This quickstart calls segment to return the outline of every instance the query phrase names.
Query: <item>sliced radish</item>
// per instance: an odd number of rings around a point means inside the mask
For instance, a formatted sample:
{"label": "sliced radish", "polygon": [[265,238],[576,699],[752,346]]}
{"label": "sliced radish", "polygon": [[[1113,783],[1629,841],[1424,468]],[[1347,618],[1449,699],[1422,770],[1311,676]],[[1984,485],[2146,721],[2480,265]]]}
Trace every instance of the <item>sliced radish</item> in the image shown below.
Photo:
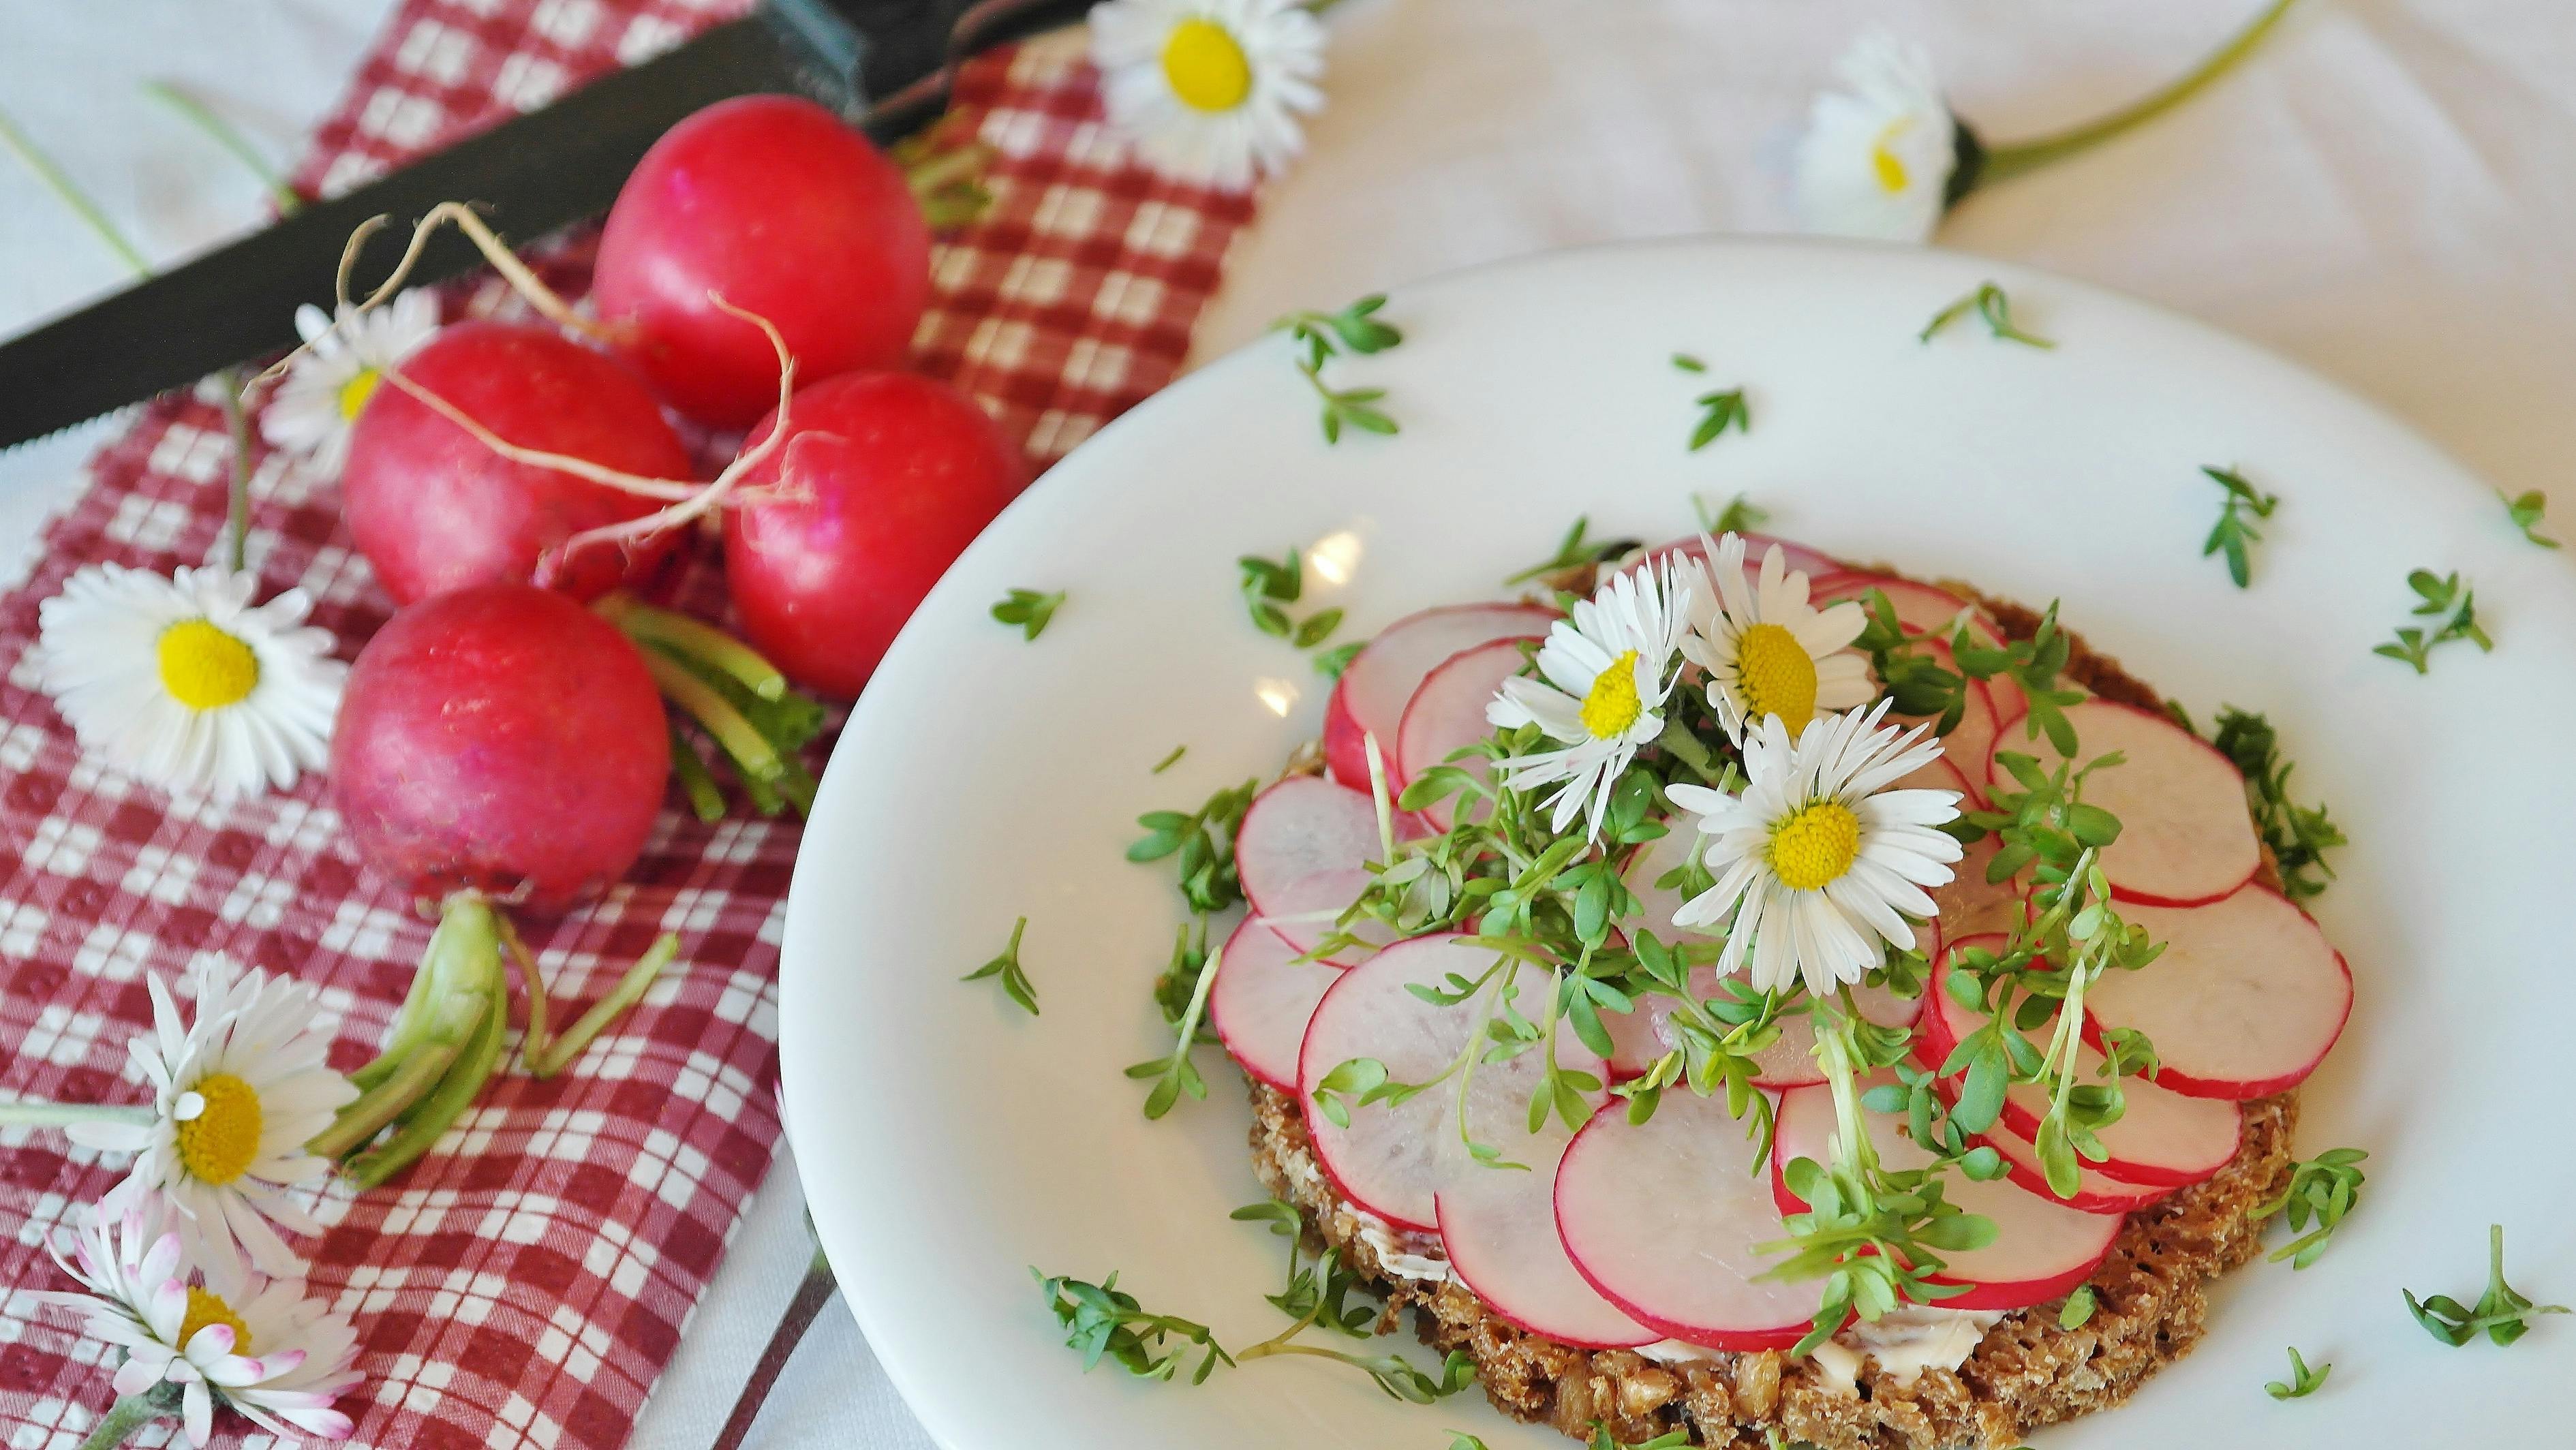
{"label": "sliced radish", "polygon": [[1622,869],[1622,881],[1639,900],[1640,911],[1623,925],[1631,935],[1640,930],[1650,930],[1667,947],[1698,933],[1674,926],[1673,915],[1689,898],[1678,888],[1657,885],[1658,881],[1687,864],[1693,851],[1704,840],[1687,819],[1676,817],[1667,822],[1667,833],[1636,848]]}
{"label": "sliced radish", "polygon": [[1552,1116],[1538,1134],[1512,1133],[1496,1144],[1506,1160],[1524,1165],[1528,1171],[1472,1166],[1450,1173],[1436,1195],[1437,1222],[1450,1268],[1494,1311],[1526,1331],[1581,1348],[1629,1348],[1664,1337],[1621,1311],[1584,1280],[1565,1250],[1554,1216],[1554,1187],[1558,1166],[1573,1133]]}
{"label": "sliced radish", "polygon": [[1803,1336],[1821,1301],[1821,1281],[1782,1282],[1758,1278],[1778,1261],[1758,1247],[1787,1237],[1763,1164],[1748,1165],[1748,1123],[1729,1114],[1723,1094],[1709,1099],[1684,1090],[1665,1093],[1657,1112],[1643,1125],[1630,1124],[1621,1105],[1604,1108],[1574,1137],[1555,1178],[1555,1217],[1565,1246],[1586,1281],[1639,1323],[1673,1338],[1721,1351],[1788,1348]]}
{"label": "sliced radish", "polygon": [[[1745,544],[1744,573],[1748,585],[1755,584],[1768,551],[1775,546],[1781,551],[1786,569],[1806,573],[1811,582],[1823,576],[1848,572],[1840,560],[1807,546],[1764,534],[1746,533],[1739,535]],[[1640,563],[1651,564],[1668,558],[1704,561],[1708,557],[1706,536],[1695,535],[1661,544],[1647,551]]]}
{"label": "sliced radish", "polygon": [[[1961,718],[1941,740],[1943,755],[1939,763],[1950,767],[1959,780],[1955,782],[1916,779],[1927,774],[1930,768],[1898,783],[1902,787],[1934,785],[1962,790],[1971,802],[1983,803],[1985,766],[1991,754],[1998,731],[1996,711],[1984,681],[1965,680]],[[1926,641],[1921,647],[1944,671],[1959,672],[1951,648],[1941,640]],[[1891,715],[1889,721],[1909,727],[1934,721],[1935,717]]]}
{"label": "sliced radish", "polygon": [[1343,970],[1324,963],[1299,961],[1299,951],[1256,917],[1247,917],[1226,941],[1206,1008],[1210,1025],[1234,1059],[1258,1080],[1293,1096],[1298,1090],[1298,1067],[1302,1041],[1313,1010]]}
{"label": "sliced radish", "polygon": [[[1943,1176],[1945,1198],[1967,1212],[1992,1219],[1998,1232],[1987,1247],[1946,1254],[1938,1282],[1968,1286],[1966,1293],[1938,1300],[1941,1307],[1962,1310],[2017,1309],[2058,1297],[2085,1280],[2109,1250],[2121,1227],[2121,1218],[2088,1212],[2037,1195],[2005,1178],[1981,1183],[1960,1172]],[[1788,1191],[1786,1165],[1800,1156],[1821,1164],[1831,1162],[1838,1126],[1831,1088],[1821,1085],[1792,1090],[1781,1097],[1773,1154],[1774,1192],[1783,1214],[1802,1212],[1808,1207]],[[1862,1111],[1863,1126],[1882,1164],[1900,1172],[1928,1167],[1936,1157],[1911,1140],[1901,1116]],[[1863,1089],[1895,1078],[1883,1072],[1863,1081]]]}
{"label": "sliced radish", "polygon": [[[1461,1141],[1454,1080],[1395,1104],[1349,1105],[1347,1127],[1333,1125],[1311,1098],[1323,1077],[1344,1061],[1370,1057],[1384,1064],[1390,1081],[1419,1083],[1438,1077],[1456,1061],[1481,1021],[1474,1001],[1443,1007],[1414,995],[1411,986],[1438,986],[1451,971],[1473,979],[1495,964],[1496,954],[1458,934],[1413,938],[1385,949],[1334,982],[1313,1014],[1300,1050],[1299,1087],[1318,1159],[1345,1196],[1402,1228],[1436,1231],[1435,1193],[1456,1172],[1494,1172],[1470,1159]],[[1500,1144],[1523,1137],[1527,1101],[1545,1071],[1541,1053],[1526,1052],[1502,1062],[1478,1062],[1470,1086],[1465,1124],[1479,1142]],[[1568,1036],[1556,1045],[1559,1066],[1598,1073],[1602,1064]]]}
{"label": "sliced radish", "polygon": [[[2185,1185],[2210,1177],[2234,1157],[2241,1142],[2242,1116],[2231,1103],[2188,1097],[2141,1077],[2127,1077],[2120,1082],[2126,1109],[2120,1119],[2096,1132],[2108,1158],[2085,1165],[2124,1182],[2161,1188]],[[1937,1070],[1963,1038],[1984,1025],[1983,1019],[1948,995],[1951,954],[1945,952],[1931,975],[1926,994],[1934,1004],[1915,1043],[1919,1059]],[[2034,1139],[2050,1105],[2047,1093],[2037,1084],[2014,1084],[2005,1091],[2000,1126],[2026,1139]],[[2078,1045],[2078,1082],[2098,1081],[2105,1058],[2090,1045]],[[1958,945],[2001,949],[2003,937],[1971,938]],[[2048,1027],[2025,1034],[2037,1047],[2047,1047]]]}
{"label": "sliced radish", "polygon": [[1966,777],[1946,758],[1936,758],[1915,771],[1891,783],[1887,789],[1938,789],[1954,791],[1962,797],[1961,810],[1974,809],[1980,800],[1980,794],[1970,787]]}
{"label": "sliced radish", "polygon": [[1434,608],[1410,615],[1383,630],[1348,663],[1330,698],[1325,716],[1324,739],[1329,770],[1335,779],[1364,793],[1370,788],[1362,736],[1374,733],[1383,752],[1392,755],[1404,711],[1414,692],[1433,669],[1459,652],[1499,638],[1545,634],[1558,612],[1542,606],[1518,604],[1475,604]]}
{"label": "sliced radish", "polygon": [[1944,942],[1964,941],[1967,937],[2008,933],[2026,920],[2025,887],[2018,877],[1991,884],[1985,878],[1988,865],[2001,848],[1999,838],[1989,835],[1966,847],[1951,882],[1929,890],[1939,908],[1939,922]]}
{"label": "sliced radish", "polygon": [[[1976,610],[1971,602],[1945,590],[1903,578],[1853,570],[1846,570],[1815,579],[1811,589],[1811,602],[1820,608],[1834,602],[1862,600],[1872,588],[1885,593],[1900,625],[1906,633],[1946,635],[1962,613]],[[1992,633],[1979,614],[1971,614],[1982,630]]]}
{"label": "sliced radish", "polygon": [[[2122,1215],[2170,1197],[2172,1189],[2126,1183],[2103,1174],[2093,1166],[2079,1162],[2077,1190],[2072,1197],[2059,1198],[2048,1185],[2033,1141],[2010,1130],[1999,1121],[1987,1133],[1971,1136],[1971,1143],[1993,1147],[2006,1162],[2009,1180],[2028,1191],[2070,1208],[2091,1214]],[[1945,1101],[1950,1097],[1950,1083],[1939,1084]]]}
{"label": "sliced radish", "polygon": [[[1485,713],[1504,681],[1522,672],[1527,660],[1526,647],[1542,637],[1533,635],[1495,640],[1460,652],[1431,670],[1406,706],[1396,739],[1390,790],[1395,792],[1428,769],[1447,762],[1452,754],[1482,742],[1494,731]],[[1458,796],[1441,799],[1419,812],[1436,831],[1447,831],[1453,823]],[[1490,762],[1480,755],[1458,762],[1479,780],[1491,780]]]}
{"label": "sliced radish", "polygon": [[[2260,850],[2246,802],[2243,778],[2226,756],[2161,714],[2097,698],[2066,708],[2066,718],[2076,733],[2081,761],[2118,751],[2123,763],[2098,770],[2085,782],[2084,799],[2120,818],[2120,838],[2102,851],[2101,866],[2116,898],[2150,905],[2191,906],[2215,901],[2246,885],[2260,865]],[[2014,750],[2037,759],[2042,770],[2053,770],[2063,759],[2044,737],[2032,742],[2016,732],[1999,738],[1989,776],[1997,790],[2020,790],[1998,757]]]}
{"label": "sliced radish", "polygon": [[[1356,900],[1372,881],[1365,864],[1378,860],[1384,851],[1372,797],[1318,776],[1291,776],[1270,786],[1254,799],[1236,833],[1236,863],[1242,890],[1256,913],[1300,954],[1311,951],[1334,929],[1334,917]],[[1373,948],[1395,939],[1392,930],[1374,921],[1361,921],[1353,931]],[[1368,953],[1352,949],[1328,959],[1336,966],[1353,966]]]}
{"label": "sliced radish", "polygon": [[2165,1088],[2203,1098],[2250,1099],[2282,1091],[2305,1079],[2337,1041],[2352,1006],[2353,984],[2348,965],[2304,911],[2267,886],[2250,884],[2218,902],[2194,908],[2132,907],[2124,915],[2166,946],[2144,969],[2108,974],[2087,996],[2087,1035],[2098,1044],[2102,1027],[2131,1027],[2147,1034],[2163,1064],[2155,1080]]}

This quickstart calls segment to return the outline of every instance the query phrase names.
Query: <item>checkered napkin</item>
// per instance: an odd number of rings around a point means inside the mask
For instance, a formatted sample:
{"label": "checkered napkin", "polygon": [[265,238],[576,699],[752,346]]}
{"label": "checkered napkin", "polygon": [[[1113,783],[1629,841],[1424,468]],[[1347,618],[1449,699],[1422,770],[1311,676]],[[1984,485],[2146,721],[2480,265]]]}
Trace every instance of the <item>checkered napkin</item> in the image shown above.
{"label": "checkered napkin", "polygon": [[[621,1446],[767,1167],[781,1128],[774,1093],[778,942],[797,827],[741,814],[707,826],[674,805],[627,881],[594,908],[524,926],[566,998],[593,999],[662,931],[680,934],[683,959],[631,1018],[553,1082],[502,1076],[433,1153],[384,1190],[324,1195],[313,1283],[359,1323],[357,1445],[387,1447]],[[98,457],[91,488],[49,534],[45,558],[27,587],[0,600],[0,1095],[141,1102],[123,1044],[150,1021],[145,973],[176,977],[210,954],[308,981],[341,1027],[333,1062],[352,1068],[381,1043],[429,928],[349,853],[320,784],[233,806],[170,798],[85,763],[30,667],[39,606],[78,565],[106,559],[159,570],[208,559],[221,526],[227,443],[218,410],[202,398],[164,398]],[[989,215],[939,248],[919,362],[980,397],[1044,462],[1170,378],[1248,201],[1174,186],[1124,163],[1101,131],[1095,78],[1063,36],[979,61],[957,97],[997,153]],[[306,188],[338,192],[510,109],[536,107],[589,74],[656,53],[736,8],[662,0],[404,0],[297,178]],[[55,1133],[13,1130],[0,1139],[0,1444],[70,1450],[110,1398],[102,1347],[26,1292],[66,1286],[40,1244],[122,1172]],[[340,527],[333,487],[264,455],[249,556],[268,593],[299,584],[318,600],[315,616],[352,653],[386,617],[386,603]],[[699,560],[673,586],[685,604],[720,609],[721,581]],[[586,241],[552,249],[549,279],[578,292],[586,278]],[[450,312],[508,310],[489,283],[449,298]],[[217,1438],[269,1442],[224,1416]]]}

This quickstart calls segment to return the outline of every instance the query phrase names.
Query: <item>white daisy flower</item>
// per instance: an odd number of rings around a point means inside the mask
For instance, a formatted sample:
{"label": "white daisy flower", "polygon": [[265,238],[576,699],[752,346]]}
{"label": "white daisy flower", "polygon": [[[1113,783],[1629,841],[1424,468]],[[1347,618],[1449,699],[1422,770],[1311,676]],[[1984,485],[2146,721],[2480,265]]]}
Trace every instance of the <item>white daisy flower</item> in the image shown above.
{"label": "white daisy flower", "polygon": [[262,415],[262,435],[271,445],[296,454],[320,471],[336,474],[344,464],[355,420],[382,380],[383,370],[397,364],[437,333],[439,321],[438,299],[426,289],[410,289],[364,314],[343,306],[337,321],[309,303],[298,308],[294,322],[307,347],[294,357]]}
{"label": "white daisy flower", "polygon": [[110,1213],[166,1200],[190,1261],[203,1267],[212,1283],[228,1290],[243,1279],[242,1250],[264,1274],[290,1274],[299,1261],[270,1224],[312,1234],[321,1228],[286,1192],[326,1176],[331,1164],[304,1147],[358,1091],[325,1061],[331,1035],[316,1026],[313,994],[304,985],[254,971],[236,981],[221,958],[211,958],[199,969],[195,1022],[184,1028],[166,985],[156,976],[149,980],[155,1030],[129,1041],[129,1055],[157,1091],[151,1123],[76,1121],[65,1128],[74,1141],[99,1149],[137,1153],[130,1175],[102,1203]]}
{"label": "white daisy flower", "polygon": [[1943,99],[1927,55],[1881,30],[1864,34],[1837,67],[1847,90],[1819,94],[1794,162],[1797,205],[1810,229],[1834,235],[1917,242],[1930,238],[1951,199],[1949,189],[1959,158],[1959,126]]}
{"label": "white daisy flower", "polygon": [[1693,596],[1668,561],[1653,569],[1639,568],[1614,574],[1587,600],[1575,604],[1570,619],[1556,621],[1535,657],[1540,678],[1508,678],[1486,709],[1489,723],[1507,730],[1533,723],[1567,748],[1505,759],[1498,767],[1503,786],[1516,790],[1563,782],[1553,799],[1552,828],[1561,833],[1588,807],[1588,834],[1597,838],[1613,786],[1642,746],[1655,740],[1664,726],[1661,711],[1678,676],[1677,646]]}
{"label": "white daisy flower", "polygon": [[1789,737],[1796,740],[1818,714],[1854,709],[1875,695],[1867,660],[1846,648],[1867,627],[1866,611],[1848,600],[1820,611],[1808,605],[1808,575],[1786,567],[1782,550],[1774,543],[1765,553],[1756,580],[1748,582],[1744,567],[1745,541],[1731,532],[1705,548],[1700,587],[1695,592],[1690,631],[1679,644],[1684,656],[1708,673],[1708,698],[1730,738],[1742,742],[1749,728],[1764,717],[1780,718]]}
{"label": "white daisy flower", "polygon": [[1106,0],[1090,10],[1091,56],[1103,74],[1105,102],[1112,127],[1129,139],[1149,165],[1167,174],[1228,189],[1246,189],[1261,175],[1278,173],[1301,150],[1303,140],[1296,114],[1320,108],[1324,29],[1315,16],[1295,0]]}
{"label": "white daisy flower", "polygon": [[262,605],[251,605],[256,578],[211,567],[178,569],[173,577],[113,564],[84,566],[41,606],[40,679],[84,747],[124,772],[174,792],[209,794],[220,799],[291,786],[303,770],[321,770],[348,666],[331,657],[334,639],[323,629],[303,626],[312,602],[301,589],[291,589]]}
{"label": "white daisy flower", "polygon": [[362,1378],[352,1370],[357,1338],[348,1320],[306,1293],[301,1279],[249,1278],[227,1295],[190,1281],[197,1276],[180,1234],[166,1227],[157,1202],[115,1213],[100,1205],[73,1238],[69,1257],[49,1243],[56,1261],[87,1293],[36,1292],[36,1301],[85,1314],[89,1332],[126,1353],[111,1383],[122,1399],[107,1417],[155,1418],[167,1399],[142,1400],[161,1386],[172,1386],[190,1444],[203,1447],[210,1437],[213,1407],[224,1403],[274,1434],[304,1433],[337,1440],[352,1434],[352,1420],[330,1406]]}
{"label": "white daisy flower", "polygon": [[1715,971],[1729,975],[1750,958],[1752,986],[1769,992],[1801,980],[1819,997],[1883,963],[1887,946],[1913,947],[1913,919],[1930,919],[1937,910],[1924,888],[1949,882],[1963,847],[1936,827],[1957,817],[1960,794],[1951,790],[1887,788],[1940,756],[1941,746],[1921,725],[1908,732],[1880,723],[1889,708],[1885,700],[1871,710],[1819,718],[1793,741],[1778,715],[1765,715],[1742,746],[1748,784],[1739,797],[1685,784],[1668,787],[1675,804],[1697,815],[1714,886],[1674,911],[1674,925],[1726,935]]}

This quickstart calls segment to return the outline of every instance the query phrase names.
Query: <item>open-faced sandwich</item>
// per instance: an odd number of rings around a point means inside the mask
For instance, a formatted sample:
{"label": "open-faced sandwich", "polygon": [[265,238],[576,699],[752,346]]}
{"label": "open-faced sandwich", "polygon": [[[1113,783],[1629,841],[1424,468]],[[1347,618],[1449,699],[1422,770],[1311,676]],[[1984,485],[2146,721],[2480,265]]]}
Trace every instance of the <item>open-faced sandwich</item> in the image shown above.
{"label": "open-faced sandwich", "polygon": [[2209,1280],[2246,1260],[2288,1176],[2297,1087],[2338,1039],[2353,998],[2345,962],[2289,895],[2249,812],[2244,778],[2158,695],[2039,612],[1732,532],[1561,571],[1545,598],[1428,610],[1388,628],[1347,664],[1321,746],[1250,803],[1233,854],[1252,914],[1223,946],[1207,1017],[1253,1083],[1255,1167],[1264,1184],[1442,1351],[1465,1351],[1493,1403],[1512,1415],[1623,1444],[2011,1447],[2032,1427],[2112,1405],[2201,1336]]}

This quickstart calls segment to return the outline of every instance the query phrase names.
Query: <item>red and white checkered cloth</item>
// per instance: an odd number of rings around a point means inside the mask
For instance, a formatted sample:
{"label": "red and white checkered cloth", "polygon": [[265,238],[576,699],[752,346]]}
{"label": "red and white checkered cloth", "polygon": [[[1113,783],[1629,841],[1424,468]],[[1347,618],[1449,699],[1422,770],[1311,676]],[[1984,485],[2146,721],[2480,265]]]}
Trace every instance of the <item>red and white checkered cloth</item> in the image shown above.
{"label": "red and white checkered cloth", "polygon": [[[560,1079],[502,1076],[428,1159],[364,1198],[335,1187],[318,1208],[332,1227],[311,1249],[314,1285],[358,1321],[357,1444],[382,1447],[621,1446],[773,1155],[777,941],[798,828],[742,814],[708,827],[674,804],[630,879],[598,906],[526,929],[567,996],[593,998],[663,930],[681,934],[684,964]],[[65,1100],[145,1101],[125,1067],[124,1040],[149,1022],[145,972],[175,977],[209,953],[308,981],[341,1027],[333,1061],[350,1068],[379,1046],[429,932],[343,845],[320,783],[230,807],[169,798],[84,762],[28,664],[41,602],[79,565],[107,559],[158,570],[207,559],[221,526],[227,443],[218,410],[199,399],[167,398],[96,459],[91,488],[49,533],[44,561],[0,613],[0,1095]],[[957,96],[997,152],[990,214],[936,250],[933,305],[919,336],[919,364],[976,394],[1045,462],[1171,378],[1249,200],[1169,184],[1126,163],[1101,131],[1095,79],[1073,46],[1051,39],[976,64]],[[533,108],[600,69],[639,60],[740,9],[738,0],[404,0],[297,176],[306,188],[337,192],[514,108]],[[40,1244],[123,1171],[51,1132],[0,1135],[0,1434],[9,1450],[70,1450],[109,1400],[105,1347],[25,1294],[65,1286]],[[334,489],[271,456],[259,460],[250,558],[268,593],[299,584],[318,600],[315,616],[352,656],[388,611],[338,521]],[[719,610],[721,581],[702,559],[674,587],[685,603]],[[550,279],[579,290],[588,248],[581,239],[555,253]],[[217,1437],[264,1445],[269,1438],[226,1416]]]}

